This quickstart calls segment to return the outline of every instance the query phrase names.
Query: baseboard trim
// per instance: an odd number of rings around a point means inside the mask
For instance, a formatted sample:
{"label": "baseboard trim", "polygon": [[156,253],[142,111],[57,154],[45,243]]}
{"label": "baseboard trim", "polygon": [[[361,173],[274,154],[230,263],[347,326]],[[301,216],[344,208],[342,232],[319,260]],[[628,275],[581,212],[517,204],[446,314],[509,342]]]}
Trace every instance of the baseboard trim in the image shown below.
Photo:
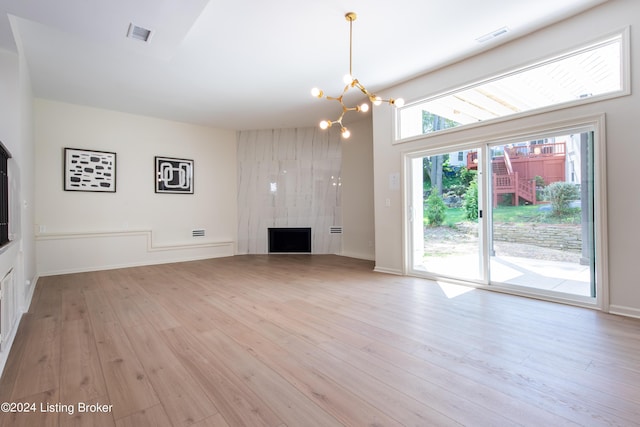
{"label": "baseboard trim", "polygon": [[403,275],[403,274],[402,270],[392,269],[383,267],[376,266],[373,271],[388,274],[399,275]]}
{"label": "baseboard trim", "polygon": [[371,254],[367,254],[361,253],[356,252],[342,251],[339,255],[346,257],[364,260],[373,261],[375,260],[375,255]]}
{"label": "baseboard trim", "polygon": [[25,313],[29,311],[30,307],[33,297],[36,286],[39,279],[39,274],[35,274],[33,278],[30,281],[30,287],[26,296],[25,300],[23,304],[23,313]]}
{"label": "baseboard trim", "polygon": [[640,318],[640,309],[625,306],[615,305],[609,305],[609,313],[623,316],[636,318]]}

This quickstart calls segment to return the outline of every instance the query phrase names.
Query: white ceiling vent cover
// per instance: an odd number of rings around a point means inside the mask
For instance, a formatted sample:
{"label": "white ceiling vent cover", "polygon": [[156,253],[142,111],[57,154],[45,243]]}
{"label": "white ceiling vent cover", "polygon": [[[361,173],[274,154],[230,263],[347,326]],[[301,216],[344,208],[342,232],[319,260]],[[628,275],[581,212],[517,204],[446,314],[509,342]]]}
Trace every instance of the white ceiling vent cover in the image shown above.
{"label": "white ceiling vent cover", "polygon": [[333,226],[331,227],[330,228],[330,234],[342,234],[342,226]]}
{"label": "white ceiling vent cover", "polygon": [[192,231],[192,237],[204,237],[205,235],[205,230],[203,229],[195,229],[193,230]]}
{"label": "white ceiling vent cover", "polygon": [[152,35],[152,31],[148,29],[135,25],[131,22],[127,33],[127,37],[145,42],[149,42]]}

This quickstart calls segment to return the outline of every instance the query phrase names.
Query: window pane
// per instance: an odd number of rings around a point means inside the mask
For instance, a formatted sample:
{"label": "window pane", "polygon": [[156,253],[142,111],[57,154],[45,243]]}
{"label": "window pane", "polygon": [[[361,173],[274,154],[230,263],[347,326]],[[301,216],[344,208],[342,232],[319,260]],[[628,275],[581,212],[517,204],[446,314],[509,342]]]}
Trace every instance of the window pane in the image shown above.
{"label": "window pane", "polygon": [[593,161],[594,131],[573,134],[559,135],[540,141],[529,141],[512,144],[493,146],[490,151],[490,166],[491,218],[490,275],[491,283],[538,290],[548,293],[560,293],[583,297],[595,298],[595,238],[593,216],[594,201],[593,180],[594,174]]}
{"label": "window pane", "polygon": [[616,37],[525,69],[516,71],[454,93],[407,105],[399,110],[399,139],[407,138],[467,124],[475,123],[548,107],[588,99],[622,90],[621,54],[622,36]]}

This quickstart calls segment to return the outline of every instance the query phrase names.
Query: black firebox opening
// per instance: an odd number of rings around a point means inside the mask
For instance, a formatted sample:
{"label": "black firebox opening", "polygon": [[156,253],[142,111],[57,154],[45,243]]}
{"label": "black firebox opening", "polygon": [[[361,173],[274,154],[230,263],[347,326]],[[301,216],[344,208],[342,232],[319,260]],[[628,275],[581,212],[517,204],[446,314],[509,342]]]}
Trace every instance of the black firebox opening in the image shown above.
{"label": "black firebox opening", "polygon": [[311,228],[268,228],[268,239],[269,253],[311,253]]}

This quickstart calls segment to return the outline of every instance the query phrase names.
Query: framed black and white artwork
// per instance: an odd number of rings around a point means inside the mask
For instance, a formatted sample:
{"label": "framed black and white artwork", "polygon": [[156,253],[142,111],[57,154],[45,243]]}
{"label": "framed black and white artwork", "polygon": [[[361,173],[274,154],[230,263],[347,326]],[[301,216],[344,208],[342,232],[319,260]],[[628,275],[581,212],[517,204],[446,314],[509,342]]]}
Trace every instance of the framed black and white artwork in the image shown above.
{"label": "framed black and white artwork", "polygon": [[116,153],[72,148],[64,148],[64,191],[111,192],[116,192]]}
{"label": "framed black and white artwork", "polygon": [[194,194],[194,160],[173,158],[155,156],[155,193]]}

